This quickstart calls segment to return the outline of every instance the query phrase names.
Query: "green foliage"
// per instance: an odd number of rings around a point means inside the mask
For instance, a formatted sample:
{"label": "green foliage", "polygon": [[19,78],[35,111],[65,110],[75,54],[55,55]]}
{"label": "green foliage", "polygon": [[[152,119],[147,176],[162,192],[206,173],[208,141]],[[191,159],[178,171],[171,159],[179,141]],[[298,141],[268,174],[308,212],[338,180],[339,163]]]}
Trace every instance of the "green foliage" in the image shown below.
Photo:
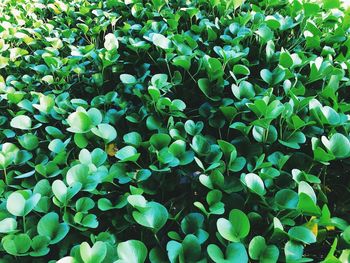
{"label": "green foliage", "polygon": [[350,262],[349,172],[350,168],[349,75],[350,43],[350,10],[345,10],[340,1],[264,0],[154,0],[150,1],[130,0],[46,0],[2,0],[0,4],[0,246],[1,262],[118,263],[203,262],[229,263],[262,262]]}

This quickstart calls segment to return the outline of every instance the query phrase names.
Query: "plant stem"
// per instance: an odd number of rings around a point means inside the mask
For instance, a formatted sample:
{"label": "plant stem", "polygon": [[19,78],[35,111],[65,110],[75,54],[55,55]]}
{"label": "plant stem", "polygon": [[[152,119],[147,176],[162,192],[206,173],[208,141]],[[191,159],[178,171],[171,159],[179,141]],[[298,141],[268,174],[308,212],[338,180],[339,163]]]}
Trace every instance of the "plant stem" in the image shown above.
{"label": "plant stem", "polygon": [[136,162],[133,162],[141,169],[143,169],[143,167],[141,165]]}
{"label": "plant stem", "polygon": [[25,234],[26,232],[26,220],[24,215],[23,217],[23,230]]}
{"label": "plant stem", "polygon": [[171,79],[171,81],[173,77],[171,72],[170,69],[169,64],[167,59],[166,62],[167,68]]}
{"label": "plant stem", "polygon": [[4,169],[4,177],[6,185],[8,185],[7,178],[7,171],[5,166]]}
{"label": "plant stem", "polygon": [[266,143],[268,139],[269,132],[269,128],[267,128],[265,134],[264,142]]}
{"label": "plant stem", "polygon": [[159,239],[156,233],[154,233],[154,236],[159,246],[162,247]]}

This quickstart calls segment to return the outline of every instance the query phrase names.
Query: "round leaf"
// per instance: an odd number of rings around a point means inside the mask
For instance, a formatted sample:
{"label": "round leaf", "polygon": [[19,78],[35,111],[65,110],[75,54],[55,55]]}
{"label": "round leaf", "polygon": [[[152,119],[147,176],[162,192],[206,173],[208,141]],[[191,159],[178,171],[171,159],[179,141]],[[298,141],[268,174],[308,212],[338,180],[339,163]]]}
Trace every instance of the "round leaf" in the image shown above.
{"label": "round leaf", "polygon": [[20,115],[15,117],[11,120],[10,125],[11,127],[23,130],[26,130],[31,129],[32,123],[32,121],[30,117],[24,115]]}
{"label": "round leaf", "polygon": [[141,241],[135,240],[127,240],[129,241],[122,242],[118,244],[117,250],[119,258],[120,259],[115,262],[120,263],[141,263],[145,262],[147,255],[147,251],[148,253],[146,246]]}

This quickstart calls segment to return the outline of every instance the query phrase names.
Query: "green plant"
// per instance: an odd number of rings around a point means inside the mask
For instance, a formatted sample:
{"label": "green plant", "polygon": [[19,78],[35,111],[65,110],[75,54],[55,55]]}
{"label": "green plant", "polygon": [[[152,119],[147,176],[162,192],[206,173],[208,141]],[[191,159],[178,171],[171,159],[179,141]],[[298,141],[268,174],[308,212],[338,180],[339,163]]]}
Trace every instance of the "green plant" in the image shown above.
{"label": "green plant", "polygon": [[0,4],[0,245],[1,262],[100,262],[158,263],[163,262],[348,262],[350,258],[349,194],[350,144],[349,99],[350,11],[343,8],[339,0],[195,0],[191,1],[139,0],[72,0],[3,0]]}

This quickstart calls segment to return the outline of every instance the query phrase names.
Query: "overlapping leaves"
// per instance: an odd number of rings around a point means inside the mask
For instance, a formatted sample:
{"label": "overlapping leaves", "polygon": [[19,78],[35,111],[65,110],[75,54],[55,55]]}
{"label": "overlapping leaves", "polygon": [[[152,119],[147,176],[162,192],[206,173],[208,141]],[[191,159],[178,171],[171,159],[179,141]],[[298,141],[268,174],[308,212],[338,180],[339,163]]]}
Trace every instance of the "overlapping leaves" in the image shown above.
{"label": "overlapping leaves", "polygon": [[350,145],[349,141],[348,62],[350,54],[348,36],[350,21],[349,11],[342,8],[339,1],[241,1],[71,1],[21,1],[5,0],[0,8],[0,169],[2,177],[0,181],[1,208],[0,219],[1,253],[5,262],[23,261],[94,262],[291,262],[348,262],[350,256],[348,185],[346,174],[349,168]]}

